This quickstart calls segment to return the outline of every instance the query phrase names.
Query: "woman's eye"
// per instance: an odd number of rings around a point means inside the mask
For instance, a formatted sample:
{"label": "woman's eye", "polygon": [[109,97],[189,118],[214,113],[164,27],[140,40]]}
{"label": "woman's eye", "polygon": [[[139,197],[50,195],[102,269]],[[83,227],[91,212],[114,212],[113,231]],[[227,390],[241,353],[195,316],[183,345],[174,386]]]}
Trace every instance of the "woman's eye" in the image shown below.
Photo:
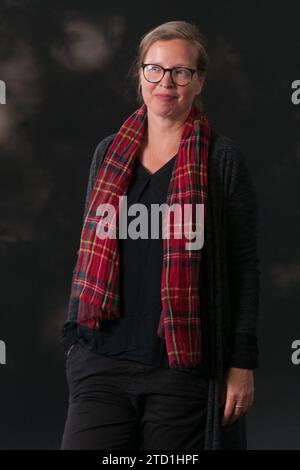
{"label": "woman's eye", "polygon": [[177,75],[186,76],[188,73],[188,71],[184,69],[175,69],[176,76]]}
{"label": "woman's eye", "polygon": [[149,69],[151,71],[159,71],[160,69],[160,67],[154,66],[150,66]]}

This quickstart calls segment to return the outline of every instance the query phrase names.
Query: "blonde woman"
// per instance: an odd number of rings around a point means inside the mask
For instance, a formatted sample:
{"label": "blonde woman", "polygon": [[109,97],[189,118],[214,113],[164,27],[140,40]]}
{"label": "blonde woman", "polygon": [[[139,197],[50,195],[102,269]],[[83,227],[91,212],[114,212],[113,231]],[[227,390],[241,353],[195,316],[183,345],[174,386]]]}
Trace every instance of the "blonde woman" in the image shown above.
{"label": "blonde woman", "polygon": [[[253,369],[258,368],[257,323],[259,296],[259,266],[257,250],[257,205],[254,187],[244,158],[234,141],[215,132],[203,111],[202,92],[208,70],[208,58],[203,37],[195,25],[182,21],[170,21],[155,28],[142,37],[133,69],[137,82],[139,106],[125,121],[117,132],[101,140],[95,152],[91,166],[78,256],[73,275],[68,317],[64,325],[67,376],[69,388],[69,405],[61,449],[129,449],[159,450],[246,449],[245,417],[252,405],[254,397]],[[191,233],[184,230],[177,237],[179,228],[186,229],[183,219],[176,219],[165,210],[153,221],[150,216],[152,208],[158,205],[181,208],[194,207],[194,216],[202,214],[204,242],[197,247],[188,245]],[[151,236],[151,228],[158,228],[159,236]],[[125,223],[127,237],[119,236]],[[126,207],[120,204],[126,195]],[[201,230],[201,222],[195,226]]]}

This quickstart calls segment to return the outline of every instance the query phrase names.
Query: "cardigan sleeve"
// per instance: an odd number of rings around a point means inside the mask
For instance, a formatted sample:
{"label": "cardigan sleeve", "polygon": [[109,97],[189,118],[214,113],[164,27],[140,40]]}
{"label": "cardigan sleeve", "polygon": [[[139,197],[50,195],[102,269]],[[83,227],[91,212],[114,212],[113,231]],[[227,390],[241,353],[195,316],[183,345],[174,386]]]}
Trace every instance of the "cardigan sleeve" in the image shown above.
{"label": "cardigan sleeve", "polygon": [[227,259],[232,325],[230,343],[230,366],[253,369],[259,366],[258,356],[259,352],[257,341],[257,331],[260,288],[260,272],[258,252],[258,226],[259,218],[258,205],[255,186],[244,156],[238,147],[234,145],[233,150],[226,204],[227,226]]}
{"label": "cardigan sleeve", "polygon": [[[73,269],[69,301],[67,318],[63,325],[62,338],[64,351],[66,352],[69,348],[77,339],[77,325],[76,321],[78,309],[78,298],[71,298],[71,292],[75,276],[78,256],[78,251],[75,265]],[[101,163],[105,155],[108,145],[112,141],[115,134],[113,134],[100,141],[95,150],[92,159],[90,167],[88,180],[85,198],[84,209],[82,224],[83,224],[89,207],[89,202]]]}

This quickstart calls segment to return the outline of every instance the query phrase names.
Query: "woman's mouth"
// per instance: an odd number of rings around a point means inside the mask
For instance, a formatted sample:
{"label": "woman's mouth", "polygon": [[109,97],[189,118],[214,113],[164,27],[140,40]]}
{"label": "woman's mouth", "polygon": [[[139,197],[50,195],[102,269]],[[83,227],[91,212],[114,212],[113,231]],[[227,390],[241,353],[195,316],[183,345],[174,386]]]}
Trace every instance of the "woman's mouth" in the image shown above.
{"label": "woman's mouth", "polygon": [[172,95],[156,94],[155,96],[159,99],[165,101],[171,101],[175,99],[176,99],[176,97]]}

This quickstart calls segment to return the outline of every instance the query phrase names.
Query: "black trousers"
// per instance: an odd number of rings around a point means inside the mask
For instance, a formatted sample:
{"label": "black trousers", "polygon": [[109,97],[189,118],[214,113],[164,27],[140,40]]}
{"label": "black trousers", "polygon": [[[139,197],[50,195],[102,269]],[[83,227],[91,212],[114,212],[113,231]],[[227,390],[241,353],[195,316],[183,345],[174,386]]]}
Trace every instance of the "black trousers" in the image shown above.
{"label": "black trousers", "polygon": [[69,406],[61,446],[62,450],[72,449],[115,450],[123,449],[160,450],[191,450],[198,451],[204,449],[207,407],[208,379],[200,375],[192,374],[186,371],[151,366],[128,360],[119,360],[92,352],[77,341],[66,360],[66,372],[69,391]]}

